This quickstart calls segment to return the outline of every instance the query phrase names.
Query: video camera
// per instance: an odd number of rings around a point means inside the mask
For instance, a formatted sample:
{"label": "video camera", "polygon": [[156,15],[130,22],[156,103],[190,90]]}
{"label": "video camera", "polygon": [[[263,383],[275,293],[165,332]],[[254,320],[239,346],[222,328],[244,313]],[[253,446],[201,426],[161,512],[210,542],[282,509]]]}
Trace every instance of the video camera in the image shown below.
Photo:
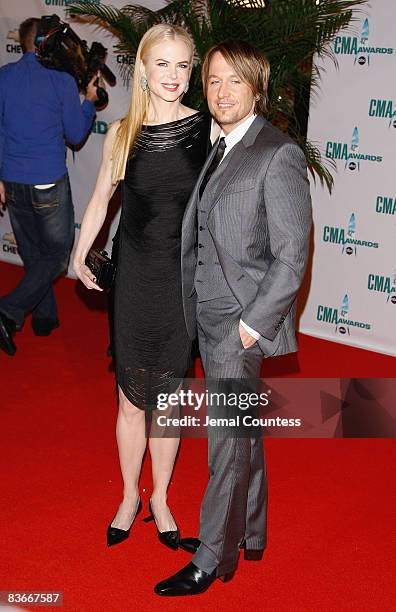
{"label": "video camera", "polygon": [[[41,17],[35,40],[37,58],[43,66],[69,73],[76,81],[79,91],[85,93],[89,82],[95,74],[99,71],[109,85],[113,87],[116,83],[115,76],[105,63],[107,50],[100,42],[93,42],[89,50],[86,41],[81,39],[67,23],[61,21],[55,13],[54,15]],[[108,104],[108,95],[105,89],[101,87],[97,87],[98,100],[94,103],[97,109],[102,110]]]}

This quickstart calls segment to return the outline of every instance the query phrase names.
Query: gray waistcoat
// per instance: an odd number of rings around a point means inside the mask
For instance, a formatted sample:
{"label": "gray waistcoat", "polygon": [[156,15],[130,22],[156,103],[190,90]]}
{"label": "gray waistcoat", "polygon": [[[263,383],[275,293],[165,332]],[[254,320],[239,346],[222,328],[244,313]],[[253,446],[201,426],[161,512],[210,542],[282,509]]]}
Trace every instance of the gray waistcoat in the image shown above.
{"label": "gray waistcoat", "polygon": [[214,243],[210,233],[207,228],[208,215],[214,200],[216,192],[216,188],[219,178],[226,168],[232,153],[230,153],[224,159],[214,173],[208,183],[202,196],[197,205],[197,265],[195,274],[194,285],[196,290],[198,301],[203,301],[228,296],[232,296],[233,294],[225,278],[220,265]]}

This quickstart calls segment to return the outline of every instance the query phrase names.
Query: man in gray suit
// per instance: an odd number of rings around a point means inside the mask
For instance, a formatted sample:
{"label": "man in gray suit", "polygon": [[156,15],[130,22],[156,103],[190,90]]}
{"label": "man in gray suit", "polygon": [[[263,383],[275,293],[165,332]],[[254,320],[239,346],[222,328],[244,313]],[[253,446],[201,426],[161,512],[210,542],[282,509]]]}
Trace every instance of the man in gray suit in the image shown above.
{"label": "man in gray suit", "polygon": [[[190,336],[194,337],[197,320],[200,349],[206,377],[212,379],[254,379],[259,377],[263,358],[296,351],[295,326],[296,296],[302,281],[308,256],[311,221],[311,206],[305,156],[290,138],[264,120],[269,72],[268,60],[249,44],[239,41],[227,41],[211,48],[205,59],[202,72],[203,83],[211,113],[221,128],[220,138],[213,148],[199,178],[185,213],[182,232],[182,273],[185,317]],[[262,439],[220,435],[220,428],[208,427],[210,480],[202,503],[199,540],[191,538],[186,541],[195,553],[192,562],[175,575],[155,586],[156,594],[169,596],[198,594],[206,591],[218,576],[225,581],[233,577],[241,547],[247,560],[260,560],[266,544],[266,477]]]}

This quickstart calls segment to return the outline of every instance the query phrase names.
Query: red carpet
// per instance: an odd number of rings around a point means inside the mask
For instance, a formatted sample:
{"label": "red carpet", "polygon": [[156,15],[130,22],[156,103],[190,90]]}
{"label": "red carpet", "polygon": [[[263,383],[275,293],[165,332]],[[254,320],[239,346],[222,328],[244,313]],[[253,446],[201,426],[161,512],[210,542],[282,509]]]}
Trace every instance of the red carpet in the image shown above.
{"label": "red carpet", "polygon": [[[65,611],[175,610],[182,609],[226,610],[231,609],[280,611],[393,610],[396,595],[394,573],[395,444],[393,440],[370,439],[290,440],[271,439],[266,441],[270,495],[268,548],[261,564],[241,560],[234,580],[225,585],[217,581],[205,595],[187,599],[160,599],[152,593],[153,584],[178,569],[190,559],[186,553],[169,551],[157,541],[154,526],[137,520],[128,541],[109,550],[105,545],[105,529],[119,502],[121,488],[114,433],[116,413],[113,376],[108,372],[106,317],[104,311],[83,303],[96,298],[68,279],[57,283],[61,325],[49,338],[35,338],[28,322],[17,336],[18,351],[14,359],[0,354],[1,392],[1,441],[2,475],[0,590],[46,591],[59,590],[65,593]],[[394,376],[394,358],[301,336],[299,360],[287,364],[298,376]],[[169,494],[170,504],[184,535],[196,535],[200,502],[207,478],[205,441],[188,439],[183,444]],[[22,270],[0,263],[1,291],[6,292],[18,279]],[[147,457],[141,481],[142,497],[146,511],[151,486],[150,463]],[[266,361],[266,375],[275,376],[280,366]]]}

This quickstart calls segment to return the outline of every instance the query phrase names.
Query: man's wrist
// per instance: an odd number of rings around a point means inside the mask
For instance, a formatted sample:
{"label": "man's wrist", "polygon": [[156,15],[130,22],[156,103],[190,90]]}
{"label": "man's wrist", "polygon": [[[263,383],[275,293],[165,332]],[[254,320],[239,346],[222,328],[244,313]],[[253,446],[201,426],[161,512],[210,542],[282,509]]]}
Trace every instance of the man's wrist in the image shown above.
{"label": "man's wrist", "polygon": [[245,323],[244,322],[241,318],[240,320],[240,323],[247,333],[252,336],[255,340],[259,340],[261,336],[260,333],[253,329]]}

